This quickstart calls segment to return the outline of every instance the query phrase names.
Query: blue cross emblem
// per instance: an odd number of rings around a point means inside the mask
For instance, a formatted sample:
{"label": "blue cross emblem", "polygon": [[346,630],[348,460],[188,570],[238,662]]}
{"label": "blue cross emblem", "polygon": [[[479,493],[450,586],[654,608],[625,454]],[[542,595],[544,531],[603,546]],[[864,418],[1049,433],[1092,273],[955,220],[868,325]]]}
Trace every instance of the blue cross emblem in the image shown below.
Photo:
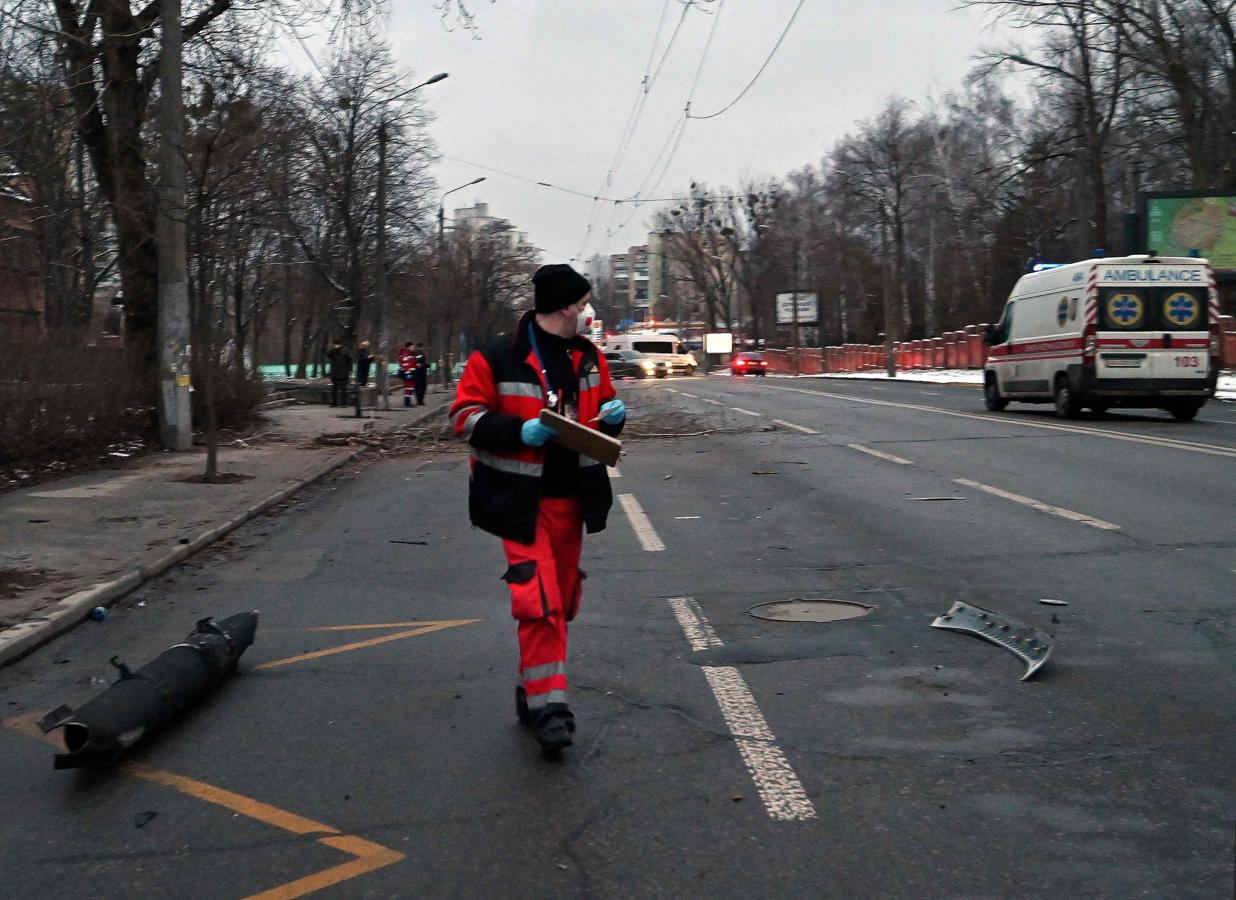
{"label": "blue cross emblem", "polygon": [[1184,294],[1178,294],[1169,300],[1168,307],[1166,311],[1167,318],[1175,325],[1186,325],[1192,322],[1197,316],[1197,304],[1194,298]]}
{"label": "blue cross emblem", "polygon": [[1109,306],[1109,315],[1122,325],[1128,325],[1140,318],[1141,313],[1140,304],[1135,298],[1126,295],[1115,298]]}

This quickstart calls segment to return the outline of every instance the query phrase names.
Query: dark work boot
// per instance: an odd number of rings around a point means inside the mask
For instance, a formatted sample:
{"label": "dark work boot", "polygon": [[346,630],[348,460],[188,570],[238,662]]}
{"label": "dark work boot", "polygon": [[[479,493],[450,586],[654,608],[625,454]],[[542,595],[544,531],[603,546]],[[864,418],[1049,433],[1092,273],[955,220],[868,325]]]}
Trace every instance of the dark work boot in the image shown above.
{"label": "dark work boot", "polygon": [[531,726],[534,735],[544,751],[555,751],[573,744],[574,718],[564,704],[551,704],[535,718]]}

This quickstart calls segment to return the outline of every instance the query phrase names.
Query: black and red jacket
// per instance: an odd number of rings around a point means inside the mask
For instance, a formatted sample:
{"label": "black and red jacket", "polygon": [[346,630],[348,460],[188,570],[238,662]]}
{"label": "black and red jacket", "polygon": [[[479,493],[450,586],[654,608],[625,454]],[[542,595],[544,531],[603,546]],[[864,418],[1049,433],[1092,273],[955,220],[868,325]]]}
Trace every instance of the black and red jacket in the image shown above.
{"label": "black and red jacket", "polygon": [[[536,418],[546,406],[547,389],[528,336],[535,313],[530,311],[521,319],[514,335],[501,335],[470,356],[449,411],[454,434],[469,441],[472,450],[468,508],[473,525],[500,537],[522,543],[534,543],[544,461],[544,449],[525,445],[520,438],[523,421]],[[572,367],[578,380],[578,410],[580,423],[587,423],[599,414],[600,405],[616,397],[605,360],[592,342],[579,335],[570,341]],[[604,529],[613,499],[605,464],[580,455],[580,501],[586,529],[590,534]],[[593,427],[613,437],[621,432],[623,424],[591,423]]]}

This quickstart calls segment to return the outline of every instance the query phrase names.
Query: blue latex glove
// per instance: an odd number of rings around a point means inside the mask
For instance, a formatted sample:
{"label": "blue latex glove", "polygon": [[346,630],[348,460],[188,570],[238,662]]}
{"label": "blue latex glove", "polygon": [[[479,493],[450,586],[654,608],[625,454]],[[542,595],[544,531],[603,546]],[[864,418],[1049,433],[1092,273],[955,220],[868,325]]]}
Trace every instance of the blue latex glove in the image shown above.
{"label": "blue latex glove", "polygon": [[606,424],[615,425],[624,421],[626,413],[625,410],[625,405],[621,399],[614,399],[607,402],[600,407],[598,419]]}
{"label": "blue latex glove", "polygon": [[557,434],[556,429],[544,425],[537,419],[528,419],[521,425],[521,440],[528,446],[540,447]]}

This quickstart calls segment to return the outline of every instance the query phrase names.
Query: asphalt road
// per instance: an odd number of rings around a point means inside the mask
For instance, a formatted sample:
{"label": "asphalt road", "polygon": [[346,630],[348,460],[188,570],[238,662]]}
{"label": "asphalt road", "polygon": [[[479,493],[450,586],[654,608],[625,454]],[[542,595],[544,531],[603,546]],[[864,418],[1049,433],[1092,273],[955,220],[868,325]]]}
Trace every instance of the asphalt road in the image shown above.
{"label": "asphalt road", "polygon": [[[1236,574],[1236,408],[1216,404],[1187,425],[1155,412],[1060,422],[1043,407],[984,413],[978,390],[941,385],[701,377],[622,385],[635,430],[693,435],[628,441],[609,529],[585,542],[585,606],[573,629],[569,673],[580,734],[560,759],[546,759],[514,719],[515,644],[498,541],[466,525],[466,458],[458,448],[355,465],[132,597],[103,623],[89,623],[0,674],[0,893],[12,897],[440,896],[565,897],[1230,897],[1233,888],[1236,715],[1232,629]],[[263,622],[240,677],[112,772],[57,772],[29,721],[48,708],[89,698],[115,652],[135,666],[181,638],[200,616],[260,608]],[[1012,654],[975,637],[928,627],[957,600],[1001,611],[1055,636],[1054,656],[1032,681]],[[835,623],[766,622],[747,613],[757,603],[795,598],[847,599],[874,607],[863,617]]]}

